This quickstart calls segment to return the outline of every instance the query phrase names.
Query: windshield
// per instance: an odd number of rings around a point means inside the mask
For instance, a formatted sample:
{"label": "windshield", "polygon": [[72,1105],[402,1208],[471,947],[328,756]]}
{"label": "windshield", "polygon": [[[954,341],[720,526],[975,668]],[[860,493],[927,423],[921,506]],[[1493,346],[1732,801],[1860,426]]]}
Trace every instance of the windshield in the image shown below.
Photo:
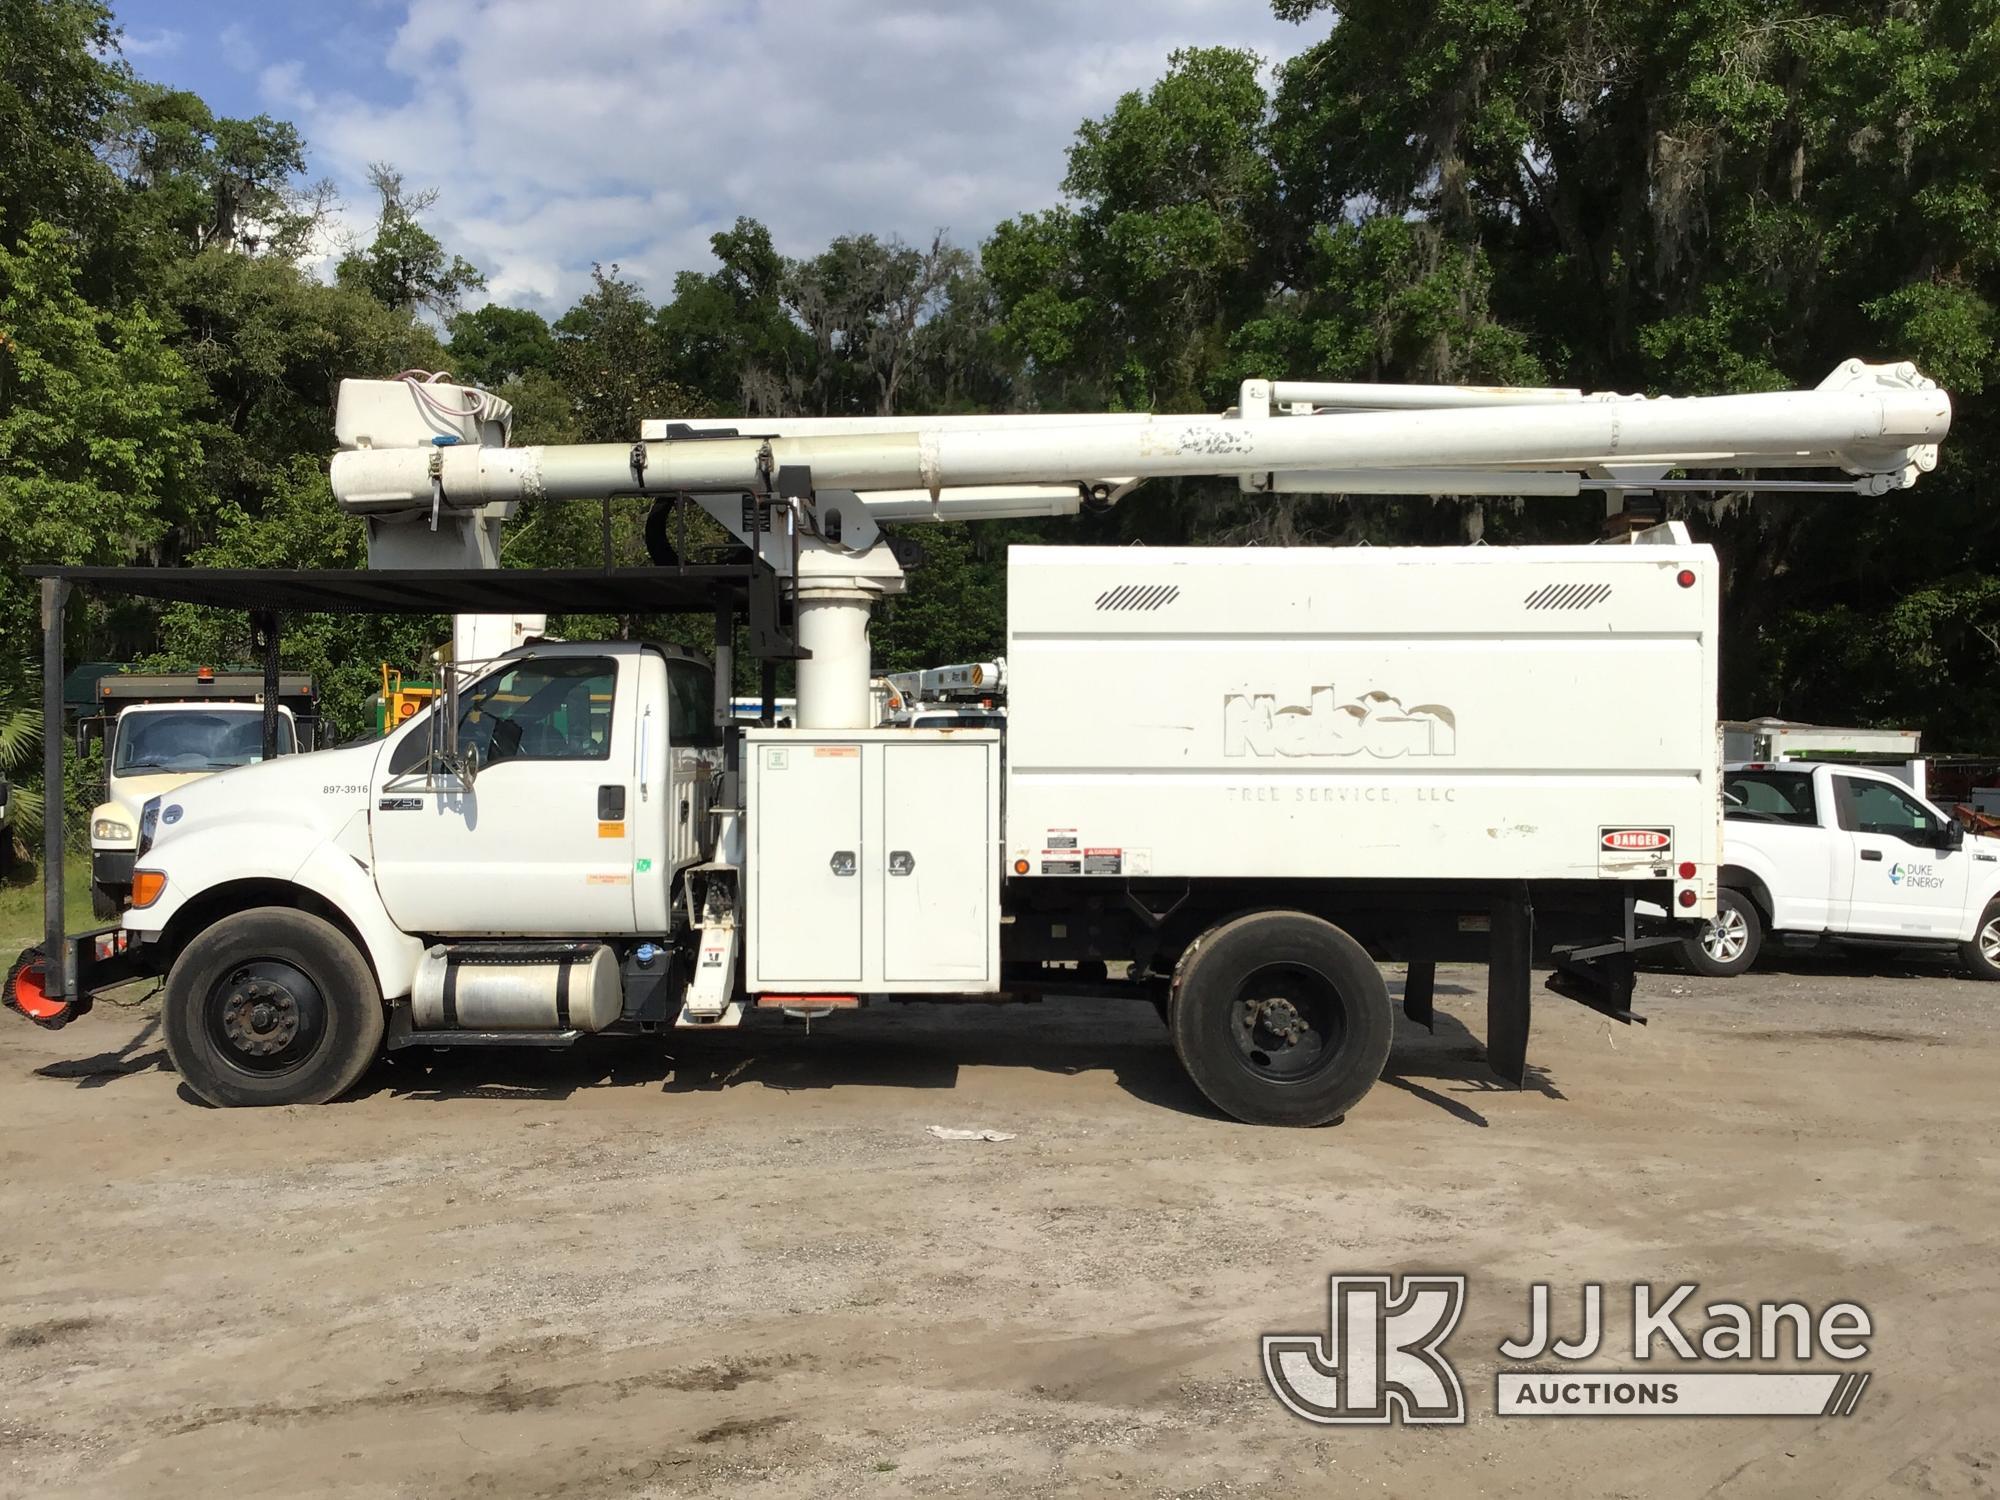
{"label": "windshield", "polygon": [[[193,773],[223,770],[262,760],[263,721],[261,712],[225,713],[206,708],[181,711],[129,713],[119,719],[113,768],[115,774],[154,773]],[[292,753],[296,748],[291,720],[281,714],[278,720],[277,749],[280,754]]]}

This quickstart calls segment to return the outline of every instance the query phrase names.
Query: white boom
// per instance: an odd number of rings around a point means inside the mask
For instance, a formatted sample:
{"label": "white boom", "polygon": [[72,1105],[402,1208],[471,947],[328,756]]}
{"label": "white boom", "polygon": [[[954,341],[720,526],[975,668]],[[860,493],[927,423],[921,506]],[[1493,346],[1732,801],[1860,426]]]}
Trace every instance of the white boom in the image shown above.
{"label": "white boom", "polygon": [[[344,508],[368,518],[374,566],[497,566],[499,527],[521,501],[685,494],[791,580],[798,602],[800,643],[813,653],[799,672],[799,724],[805,728],[865,727],[869,720],[867,618],[873,599],[901,589],[901,571],[879,537],[880,522],[1072,514],[1086,502],[1112,503],[1148,477],[1234,476],[1246,490],[1426,494],[1563,495],[1589,488],[1835,488],[1875,494],[1909,486],[1932,467],[1951,418],[1950,398],[1909,364],[1873,365],[1851,360],[1811,391],[1695,398],[1653,398],[1563,390],[1245,381],[1237,407],[1218,416],[1121,413],[648,421],[637,443],[506,447],[511,411],[497,397],[436,378],[342,382],[331,486]],[[781,534],[745,526],[744,493],[784,502]],[[1667,479],[1670,470],[1725,470],[1730,478]],[[1759,477],[1767,469],[1815,472],[1812,479]]]}

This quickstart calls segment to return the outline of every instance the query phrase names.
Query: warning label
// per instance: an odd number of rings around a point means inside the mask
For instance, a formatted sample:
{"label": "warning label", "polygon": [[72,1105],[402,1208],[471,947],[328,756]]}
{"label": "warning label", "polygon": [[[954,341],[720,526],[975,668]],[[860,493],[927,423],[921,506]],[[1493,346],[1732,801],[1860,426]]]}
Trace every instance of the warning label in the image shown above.
{"label": "warning label", "polygon": [[1083,852],[1083,873],[1089,875],[1120,874],[1122,870],[1122,850],[1115,848],[1086,848]]}
{"label": "warning label", "polygon": [[1053,829],[1048,831],[1046,845],[1048,849],[1072,850],[1077,848],[1079,843],[1076,830],[1059,830]]}
{"label": "warning label", "polygon": [[1043,850],[1041,860],[1041,874],[1046,875],[1078,875],[1083,873],[1083,864],[1074,848],[1063,850]]}

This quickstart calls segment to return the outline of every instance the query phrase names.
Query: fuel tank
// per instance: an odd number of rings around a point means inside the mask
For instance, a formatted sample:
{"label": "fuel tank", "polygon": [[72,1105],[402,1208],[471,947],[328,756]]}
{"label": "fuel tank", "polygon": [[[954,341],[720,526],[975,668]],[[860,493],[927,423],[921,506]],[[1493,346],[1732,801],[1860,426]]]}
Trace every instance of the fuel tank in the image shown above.
{"label": "fuel tank", "polygon": [[617,960],[610,947],[602,943],[546,941],[473,943],[432,946],[418,964],[411,997],[413,1027],[418,1030],[519,1031],[600,1031],[622,1014],[623,998]]}

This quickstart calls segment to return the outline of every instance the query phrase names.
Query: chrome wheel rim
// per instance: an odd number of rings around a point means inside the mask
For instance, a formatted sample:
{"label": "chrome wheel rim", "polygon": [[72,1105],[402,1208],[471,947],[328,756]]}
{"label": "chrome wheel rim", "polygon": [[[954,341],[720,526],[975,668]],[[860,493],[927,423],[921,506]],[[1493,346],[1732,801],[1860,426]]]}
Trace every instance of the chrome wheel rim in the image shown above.
{"label": "chrome wheel rim", "polygon": [[[1747,949],[1749,939],[1748,924],[1740,909],[1728,905],[1719,909],[1716,918],[1704,923],[1700,941],[1704,951],[1711,960],[1721,965],[1737,962]],[[1992,955],[2000,959],[2000,920],[1992,924],[1994,944]]]}
{"label": "chrome wheel rim", "polygon": [[1989,965],[2000,967],[2000,915],[1984,923],[1980,931],[1978,940],[1982,956]]}

